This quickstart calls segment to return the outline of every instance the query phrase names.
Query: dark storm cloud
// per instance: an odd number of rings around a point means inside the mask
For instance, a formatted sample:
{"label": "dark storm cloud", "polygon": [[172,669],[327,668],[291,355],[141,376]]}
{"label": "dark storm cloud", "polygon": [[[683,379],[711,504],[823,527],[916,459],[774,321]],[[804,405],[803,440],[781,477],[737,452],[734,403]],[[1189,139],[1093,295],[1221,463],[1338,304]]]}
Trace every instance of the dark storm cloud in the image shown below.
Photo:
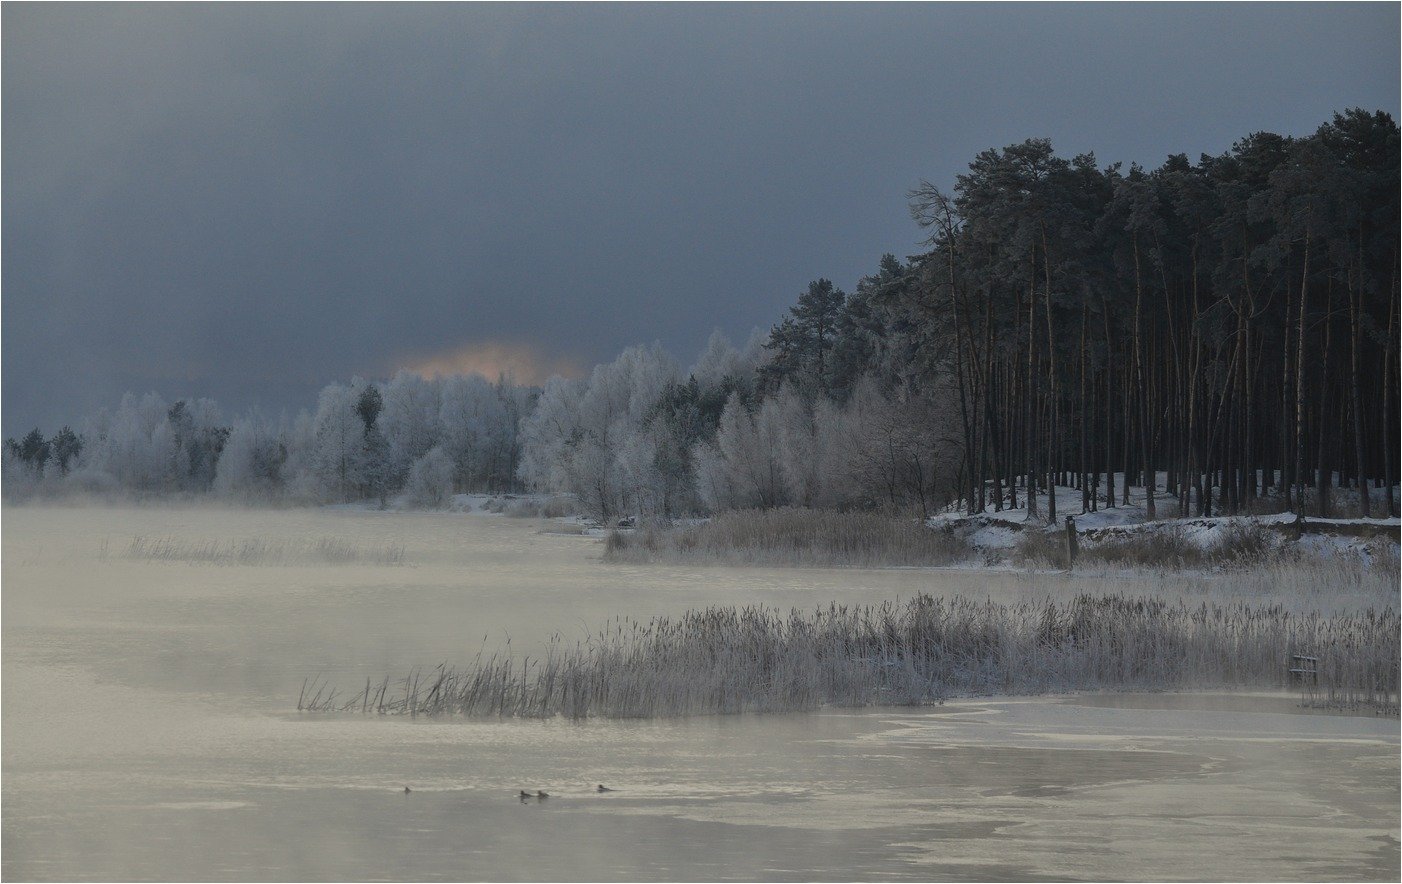
{"label": "dark storm cloud", "polygon": [[349,5],[100,6],[7,3],[3,10],[3,431],[74,420],[130,389],[214,396],[233,409],[310,404],[314,389],[331,379],[384,374],[401,365],[484,365],[503,352],[550,370],[602,360],[629,343],[657,339],[688,359],[716,324],[737,336],[773,321],[807,280],[823,274],[848,287],[886,252],[912,253],[919,235],[907,218],[904,193],[923,176],[947,184],[979,149],[1046,135],[1066,154],[1094,149],[1101,161],[1159,162],[1167,152],[1219,152],[1250,130],[1304,134],[1347,105],[1398,111],[1398,7],[1394,5],[1009,6],[625,6]]}

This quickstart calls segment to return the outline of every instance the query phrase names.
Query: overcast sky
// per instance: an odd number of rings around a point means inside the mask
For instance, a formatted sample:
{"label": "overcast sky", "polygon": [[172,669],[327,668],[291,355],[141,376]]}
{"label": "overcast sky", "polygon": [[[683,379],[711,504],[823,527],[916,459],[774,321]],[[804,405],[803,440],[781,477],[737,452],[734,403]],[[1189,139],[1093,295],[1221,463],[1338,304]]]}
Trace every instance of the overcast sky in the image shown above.
{"label": "overcast sky", "polygon": [[904,256],[917,250],[904,194],[923,177],[948,185],[978,150],[1048,136],[1063,155],[1094,150],[1099,160],[1158,164],[1168,153],[1218,153],[1252,130],[1305,135],[1345,106],[1399,112],[1399,4],[774,6],[216,5],[4,4],[3,22],[3,433],[73,422],[129,390],[215,397],[231,412],[312,405],[315,390],[330,380],[390,375],[396,368],[514,370],[527,380],[589,366],[631,343],[658,340],[688,363],[715,326],[741,341],[753,326],[769,327],[809,280],[823,275],[848,289],[888,251]]}

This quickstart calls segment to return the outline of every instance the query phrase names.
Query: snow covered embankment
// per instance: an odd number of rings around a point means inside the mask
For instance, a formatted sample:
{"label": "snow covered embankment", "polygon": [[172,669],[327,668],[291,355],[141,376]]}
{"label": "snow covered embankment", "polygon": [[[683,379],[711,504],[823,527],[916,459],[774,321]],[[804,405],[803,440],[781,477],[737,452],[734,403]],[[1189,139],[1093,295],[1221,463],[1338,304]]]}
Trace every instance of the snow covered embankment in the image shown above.
{"label": "snow covered embankment", "polygon": [[[1019,564],[1047,563],[1064,564],[1067,515],[1074,521],[1079,562],[1136,566],[1207,567],[1266,558],[1324,559],[1341,556],[1359,559],[1368,564],[1396,563],[1402,523],[1398,518],[1316,518],[1288,512],[1258,515],[1147,519],[1143,488],[1134,488],[1129,503],[1082,514],[1080,491],[1058,487],[1058,525],[1046,524],[1046,496],[1038,497],[1039,512],[1029,517],[1024,500],[1019,508],[973,515],[946,513],[930,518],[930,526],[962,537],[979,552],[985,563],[991,564],[1010,559]],[[1159,512],[1176,511],[1176,500],[1159,498]]]}

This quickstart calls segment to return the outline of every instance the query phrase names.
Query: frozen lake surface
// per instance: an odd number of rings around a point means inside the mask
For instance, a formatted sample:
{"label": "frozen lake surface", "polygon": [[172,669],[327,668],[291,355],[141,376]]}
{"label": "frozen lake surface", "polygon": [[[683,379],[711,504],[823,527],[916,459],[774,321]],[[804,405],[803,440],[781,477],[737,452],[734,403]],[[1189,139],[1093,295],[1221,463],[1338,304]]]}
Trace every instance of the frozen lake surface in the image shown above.
{"label": "frozen lake surface", "polygon": [[[1300,713],[1288,696],[1267,694],[1161,694],[949,701],[944,707],[635,722],[485,721],[299,716],[294,709],[303,678],[319,675],[348,691],[415,665],[468,662],[483,646],[529,652],[554,632],[583,636],[619,613],[642,618],[704,605],[762,603],[786,608],[907,598],[919,591],[1010,599],[1025,592],[1163,591],[1163,581],[961,572],[643,567],[602,565],[597,539],[541,532],[538,522],[476,515],[206,509],[7,507],[3,514],[3,876],[8,880],[61,879],[705,879],[1398,879],[1399,727],[1397,720]],[[547,790],[552,798],[519,802],[520,788]],[[245,563],[207,563],[233,550]]]}

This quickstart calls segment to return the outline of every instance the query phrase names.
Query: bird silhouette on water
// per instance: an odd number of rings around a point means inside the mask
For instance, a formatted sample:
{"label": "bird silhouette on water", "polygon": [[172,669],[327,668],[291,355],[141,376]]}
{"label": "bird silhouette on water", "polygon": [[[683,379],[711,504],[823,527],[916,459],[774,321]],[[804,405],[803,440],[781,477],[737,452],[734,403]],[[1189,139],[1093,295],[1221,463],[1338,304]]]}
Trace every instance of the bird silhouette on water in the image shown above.
{"label": "bird silhouette on water", "polygon": [[405,794],[409,794],[412,792],[411,788],[406,785],[403,790],[404,795]]}
{"label": "bird silhouette on water", "polygon": [[[533,798],[537,800],[544,800],[550,798],[550,794],[542,790],[537,790],[533,793],[526,790],[518,790],[518,797],[523,804]],[[598,783],[596,787],[596,792],[603,793],[618,791]],[[410,790],[406,786],[406,793]]]}

